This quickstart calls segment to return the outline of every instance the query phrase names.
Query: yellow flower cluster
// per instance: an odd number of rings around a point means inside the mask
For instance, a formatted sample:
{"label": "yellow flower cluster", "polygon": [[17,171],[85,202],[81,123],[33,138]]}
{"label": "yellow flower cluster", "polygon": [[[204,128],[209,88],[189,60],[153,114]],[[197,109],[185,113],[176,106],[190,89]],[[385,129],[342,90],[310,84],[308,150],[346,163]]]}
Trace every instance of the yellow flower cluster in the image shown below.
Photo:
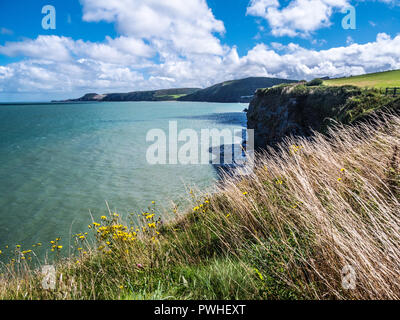
{"label": "yellow flower cluster", "polygon": [[98,235],[101,240],[106,240],[112,238],[113,240],[132,241],[136,240],[137,235],[136,232],[132,232],[128,230],[128,227],[121,224],[113,224],[111,225],[103,225],[97,229],[97,231]]}
{"label": "yellow flower cluster", "polygon": [[200,211],[205,214],[208,209],[210,202],[208,198],[206,198],[205,197],[204,202],[200,202],[198,205],[193,208],[193,212],[200,212]]}
{"label": "yellow flower cluster", "polygon": [[64,246],[60,245],[61,238],[57,238],[54,240],[50,241],[51,249],[52,252],[56,251],[59,252],[63,247]]}
{"label": "yellow flower cluster", "polygon": [[289,149],[292,154],[296,154],[297,153],[302,149],[303,149],[303,146],[291,145]]}
{"label": "yellow flower cluster", "polygon": [[20,254],[20,259],[22,260],[26,260],[31,261],[32,259],[32,258],[29,254],[33,253],[32,252],[32,250],[23,250],[25,251],[21,251]]}

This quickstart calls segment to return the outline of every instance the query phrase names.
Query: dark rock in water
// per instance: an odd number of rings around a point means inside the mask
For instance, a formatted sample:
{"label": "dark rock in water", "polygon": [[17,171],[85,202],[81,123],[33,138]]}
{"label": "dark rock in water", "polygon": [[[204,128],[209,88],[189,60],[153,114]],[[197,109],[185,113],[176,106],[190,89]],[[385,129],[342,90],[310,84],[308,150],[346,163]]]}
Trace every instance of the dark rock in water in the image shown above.
{"label": "dark rock in water", "polygon": [[233,170],[245,166],[247,161],[246,156],[246,141],[242,141],[244,142],[240,144],[222,145],[214,147],[210,147],[209,151],[212,155],[214,160],[209,162],[211,163],[219,174],[226,173],[233,173]]}

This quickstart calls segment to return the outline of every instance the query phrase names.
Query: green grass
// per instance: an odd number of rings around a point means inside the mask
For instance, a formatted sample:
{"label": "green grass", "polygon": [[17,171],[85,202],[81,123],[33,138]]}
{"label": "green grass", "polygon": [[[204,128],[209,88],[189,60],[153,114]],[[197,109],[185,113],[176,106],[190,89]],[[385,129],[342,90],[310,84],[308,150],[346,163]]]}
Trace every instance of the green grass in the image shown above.
{"label": "green grass", "polygon": [[188,94],[178,94],[174,95],[156,95],[155,98],[157,98],[165,100],[176,100],[187,95]]}
{"label": "green grass", "polygon": [[362,75],[349,77],[326,80],[324,82],[325,85],[332,86],[353,85],[359,87],[380,88],[384,89],[388,87],[400,87],[400,70],[392,70],[394,71],[389,71]]}

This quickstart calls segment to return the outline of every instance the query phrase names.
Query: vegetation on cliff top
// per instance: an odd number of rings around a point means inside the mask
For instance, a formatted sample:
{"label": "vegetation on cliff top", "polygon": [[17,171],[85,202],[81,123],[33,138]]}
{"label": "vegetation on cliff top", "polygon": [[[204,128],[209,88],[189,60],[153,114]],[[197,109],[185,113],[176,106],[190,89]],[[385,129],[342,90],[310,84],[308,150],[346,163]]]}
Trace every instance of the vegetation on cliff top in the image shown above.
{"label": "vegetation on cliff top", "polygon": [[[211,194],[191,194],[194,208],[184,212],[174,209],[170,221],[163,221],[159,218],[154,203],[148,210],[138,213],[143,221],[141,227],[128,217],[122,218],[116,213],[110,212],[89,226],[88,232],[94,232],[95,242],[90,245],[84,233],[75,235],[75,244],[71,249],[75,254],[57,264],[57,290],[51,291],[42,289],[40,272],[31,269],[26,257],[33,254],[22,248],[15,248],[16,258],[6,266],[8,270],[0,277],[0,298],[7,299],[388,299],[400,299],[400,233],[400,149],[400,117],[386,116],[358,126],[330,129],[329,138],[319,133],[312,138],[288,138],[277,148],[257,156],[255,169],[245,168],[247,175],[226,176]],[[355,290],[346,290],[342,285],[342,268],[352,268],[356,274]],[[54,251],[63,250],[56,241],[50,245]]]}

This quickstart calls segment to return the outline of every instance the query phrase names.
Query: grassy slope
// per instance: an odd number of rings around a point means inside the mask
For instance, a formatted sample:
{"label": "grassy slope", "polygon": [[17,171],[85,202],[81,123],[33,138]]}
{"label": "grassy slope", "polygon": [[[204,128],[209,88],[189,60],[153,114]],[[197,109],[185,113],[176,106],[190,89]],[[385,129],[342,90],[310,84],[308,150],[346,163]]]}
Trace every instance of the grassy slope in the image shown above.
{"label": "grassy slope", "polygon": [[352,85],[360,87],[367,87],[382,88],[384,89],[388,87],[400,87],[400,70],[395,70],[393,71],[388,71],[384,72],[367,74],[363,75],[356,76],[344,78],[333,79],[324,81],[324,84],[331,86]]}
{"label": "grassy slope", "polygon": [[[259,88],[268,87],[282,83],[288,83],[295,82],[292,80],[280,79],[276,78],[256,77],[223,82],[201,90],[183,97],[177,100],[184,101],[195,101],[218,102],[233,102],[248,101],[251,99],[247,96],[253,96],[255,91]],[[249,98],[241,98],[243,97],[247,97]]]}
{"label": "grassy slope", "polygon": [[[84,247],[76,256],[59,263],[57,279],[62,275],[63,282],[55,293],[41,290],[39,275],[17,258],[0,281],[0,298],[111,299],[302,299],[400,298],[400,233],[400,218],[398,214],[400,206],[400,119],[393,116],[374,126],[365,124],[332,132],[330,140],[318,133],[313,140],[291,139],[280,145],[280,149],[258,156],[256,167],[246,176],[226,177],[214,194],[193,196],[194,209],[177,215],[168,223],[161,223],[153,214],[154,207],[142,214],[145,227],[135,234],[136,226],[120,223],[120,217],[111,214],[98,225],[91,228],[97,236],[97,244],[85,248],[86,240],[77,239],[77,247]],[[341,283],[341,269],[348,264],[352,265],[357,274],[357,286],[355,290],[343,290]],[[13,277],[17,272],[23,277]]]}

